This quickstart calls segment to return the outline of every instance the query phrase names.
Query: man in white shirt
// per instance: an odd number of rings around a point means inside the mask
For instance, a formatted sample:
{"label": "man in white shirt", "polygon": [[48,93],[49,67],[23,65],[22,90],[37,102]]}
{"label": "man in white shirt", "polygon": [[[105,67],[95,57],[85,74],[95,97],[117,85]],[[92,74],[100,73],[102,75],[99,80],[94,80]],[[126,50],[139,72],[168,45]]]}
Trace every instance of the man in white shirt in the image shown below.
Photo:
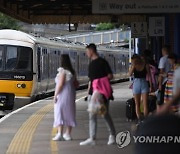
{"label": "man in white shirt", "polygon": [[[165,45],[162,49],[162,53],[163,57],[160,58],[162,59],[160,59],[158,68],[160,69],[160,74],[166,74],[170,71],[171,67],[171,66],[168,60],[169,50],[170,49],[166,46]],[[162,105],[164,102],[164,96],[165,88],[167,80],[167,77],[164,77],[160,75],[159,80],[159,89],[161,92],[161,97],[159,103],[158,101],[158,105]]]}

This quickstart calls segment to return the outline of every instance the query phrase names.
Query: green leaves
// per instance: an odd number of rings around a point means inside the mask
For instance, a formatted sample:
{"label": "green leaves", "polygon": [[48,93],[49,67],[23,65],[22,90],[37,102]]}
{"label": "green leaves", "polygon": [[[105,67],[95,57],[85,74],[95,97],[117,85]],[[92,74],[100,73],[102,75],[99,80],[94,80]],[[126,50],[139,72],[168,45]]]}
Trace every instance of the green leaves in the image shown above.
{"label": "green leaves", "polygon": [[115,25],[111,23],[99,23],[96,28],[97,31],[106,30],[114,29],[115,27]]}
{"label": "green leaves", "polygon": [[3,14],[4,13],[0,13],[0,29],[13,29],[17,30],[20,29],[20,25],[19,27],[18,21],[8,16]]}

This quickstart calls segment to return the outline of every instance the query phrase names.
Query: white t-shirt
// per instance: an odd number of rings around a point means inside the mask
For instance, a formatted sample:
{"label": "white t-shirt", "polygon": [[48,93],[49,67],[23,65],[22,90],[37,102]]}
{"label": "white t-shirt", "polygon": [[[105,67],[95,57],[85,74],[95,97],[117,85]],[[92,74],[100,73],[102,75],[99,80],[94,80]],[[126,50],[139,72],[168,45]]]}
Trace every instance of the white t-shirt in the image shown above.
{"label": "white t-shirt", "polygon": [[[171,66],[168,60],[168,56],[167,55],[162,57],[160,58],[162,59],[160,59],[158,68],[161,69],[163,69],[165,73],[168,73],[170,71],[171,67]],[[163,81],[163,85],[167,80],[167,77],[164,77]]]}

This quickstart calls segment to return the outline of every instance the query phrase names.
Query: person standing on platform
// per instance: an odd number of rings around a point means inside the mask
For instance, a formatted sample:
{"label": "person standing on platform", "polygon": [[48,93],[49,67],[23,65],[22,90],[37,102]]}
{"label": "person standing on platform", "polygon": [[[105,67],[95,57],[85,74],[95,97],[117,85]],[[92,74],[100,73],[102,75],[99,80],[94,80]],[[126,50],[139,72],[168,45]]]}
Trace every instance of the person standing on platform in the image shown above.
{"label": "person standing on platform", "polygon": [[[105,85],[107,82],[107,79],[110,85],[109,79],[110,80],[113,78],[112,71],[107,61],[99,56],[97,52],[96,45],[94,44],[89,44],[86,48],[86,52],[87,56],[93,61],[90,62],[88,72],[89,70],[88,76],[90,79],[88,91],[89,96],[88,97],[89,104],[93,99],[92,97],[95,95],[96,91],[94,90],[94,86],[95,80],[100,82]],[[96,141],[97,122],[97,114],[89,113],[89,138],[86,140],[80,143],[80,145],[94,145],[96,144],[95,139]],[[113,122],[108,110],[109,110],[109,98],[103,97],[106,95],[100,95],[105,99],[104,104],[106,107],[106,112],[103,117],[105,119],[109,132],[109,139],[107,144],[110,145],[115,143],[115,136],[116,134]],[[103,83],[104,80],[106,83]],[[101,85],[96,85],[99,86]]]}
{"label": "person standing on platform", "polygon": [[167,77],[164,77],[160,74],[166,74],[171,70],[171,66],[168,60],[168,56],[170,52],[169,49],[169,47],[168,46],[164,46],[162,49],[162,53],[163,57],[160,58],[162,59],[160,59],[158,68],[160,69],[159,82],[159,90],[161,95],[160,97],[160,101],[158,101],[158,105],[157,108],[164,103],[165,85],[166,87]]}
{"label": "person standing on platform", "polygon": [[172,99],[173,93],[173,80],[174,72],[178,66],[177,63],[176,55],[172,54],[168,56],[168,59],[171,65],[171,69],[168,73],[163,75],[163,76],[167,76],[167,80],[165,88],[164,101],[164,103],[166,103]]}
{"label": "person standing on platform", "polygon": [[138,55],[133,55],[132,60],[132,65],[129,71],[129,75],[131,76],[134,75],[133,88],[133,94],[135,101],[136,110],[136,114],[138,119],[138,124],[140,124],[143,119],[141,115],[140,109],[141,99],[141,97],[143,102],[143,106],[144,116],[147,117],[148,115],[148,95],[152,90],[152,81],[150,77],[149,83],[149,87],[148,85],[148,81],[146,80],[146,76],[150,74],[150,71],[148,63],[147,65],[144,59]]}
{"label": "person standing on platform", "polygon": [[[61,140],[71,140],[71,133],[72,127],[76,127],[75,112],[75,81],[77,81],[76,79],[75,72],[73,68],[68,54],[64,54],[62,55],[61,56],[61,66],[58,70],[58,73],[55,79],[56,85],[55,89],[54,102],[54,127],[58,128],[58,132],[54,138],[52,140],[56,141]],[[65,134],[63,134],[63,129],[65,125],[67,128]]]}
{"label": "person standing on platform", "polygon": [[180,115],[180,67],[179,67],[175,70],[173,78],[173,95],[172,99],[167,102],[158,108],[157,113],[158,114],[166,114],[171,111],[171,109],[172,105],[176,104],[177,105],[178,103],[178,115]]}

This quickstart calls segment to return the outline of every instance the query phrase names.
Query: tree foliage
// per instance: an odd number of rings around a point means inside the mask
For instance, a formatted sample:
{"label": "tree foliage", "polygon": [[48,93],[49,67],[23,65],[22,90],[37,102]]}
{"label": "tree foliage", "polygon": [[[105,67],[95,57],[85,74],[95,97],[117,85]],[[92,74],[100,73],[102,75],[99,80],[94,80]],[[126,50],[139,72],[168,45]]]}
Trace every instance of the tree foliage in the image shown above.
{"label": "tree foliage", "polygon": [[111,23],[99,23],[98,25],[97,23],[96,29],[97,31],[106,30],[114,29],[115,27],[115,25]]}
{"label": "tree foliage", "polygon": [[21,28],[20,27],[17,20],[12,18],[8,16],[3,14],[4,13],[0,13],[0,29],[13,29],[17,30]]}

